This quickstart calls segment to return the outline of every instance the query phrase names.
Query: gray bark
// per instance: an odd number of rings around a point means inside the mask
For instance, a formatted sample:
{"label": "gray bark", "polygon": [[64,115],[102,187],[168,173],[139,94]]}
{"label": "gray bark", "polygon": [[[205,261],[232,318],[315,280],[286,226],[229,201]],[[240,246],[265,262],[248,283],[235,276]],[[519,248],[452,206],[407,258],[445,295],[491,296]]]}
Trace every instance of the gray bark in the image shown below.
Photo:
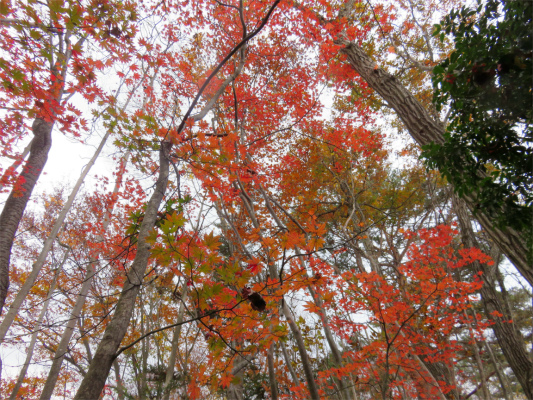
{"label": "gray bark", "polygon": [[294,320],[294,318],[285,301],[282,299],[282,311],[289,324],[289,326],[295,338],[297,345],[298,350],[300,354],[302,366],[306,379],[308,385],[308,389],[310,393],[310,399],[315,400],[320,400],[317,386],[314,378],[312,369],[305,345],[300,331]]}
{"label": "gray bark", "polygon": [[[407,128],[413,139],[420,145],[426,145],[432,143],[442,144],[444,140],[444,128],[439,122],[434,120],[428,112],[408,90],[401,85],[395,77],[377,67],[376,63],[368,56],[360,46],[353,42],[339,40],[338,44],[346,46],[340,51],[348,56],[348,61],[353,68],[396,112]],[[533,266],[528,261],[528,255],[531,256],[532,249],[528,249],[526,240],[520,233],[510,228],[504,229],[499,229],[492,223],[490,215],[484,214],[482,210],[478,210],[476,218],[492,239],[515,266],[524,278],[533,286]],[[464,197],[470,210],[475,209],[475,193]]]}
{"label": "gray bark", "polygon": [[[525,341],[521,333],[514,323],[512,316],[502,300],[500,294],[496,289],[490,272],[486,265],[475,262],[474,266],[477,270],[482,272],[483,284],[480,290],[481,297],[486,316],[493,323],[491,326],[506,359],[508,363],[522,387],[527,398],[533,399],[533,363],[529,357]],[[463,202],[455,196],[454,201],[454,206],[458,219],[463,241],[466,247],[479,247],[478,243],[471,225],[470,218]],[[503,315],[503,317],[498,317],[494,314]]]}
{"label": "gray bark", "polygon": [[9,268],[11,251],[16,232],[21,219],[32,192],[47,160],[52,141],[51,135],[54,123],[38,118],[34,120],[32,127],[33,138],[29,157],[18,179],[23,182],[21,186],[12,190],[8,198],[0,215],[0,315],[3,309],[9,286]]}
{"label": "gray bark", "polygon": [[267,353],[268,370],[269,376],[269,380],[272,400],[278,400],[279,396],[278,394],[278,390],[274,364],[274,348],[275,344],[273,343],[270,347]]}
{"label": "gray bark", "polygon": [[117,390],[117,394],[118,400],[124,400],[124,394],[125,392],[121,376],[120,375],[120,366],[116,357],[113,363],[113,367],[115,372],[117,385],[116,383]]}
{"label": "gray bark", "polygon": [[[171,389],[170,385],[174,375],[174,371],[175,365],[182,325],[180,324],[174,328],[170,355],[166,372],[164,387],[164,395],[163,400],[169,400],[170,396]],[[185,309],[185,303],[187,299],[188,293],[188,286],[184,281],[182,292],[182,296],[180,306],[178,313],[178,317],[176,323],[181,323],[183,320]]]}
{"label": "gray bark", "polygon": [[89,263],[82,287],[69,317],[69,319],[62,336],[59,344],[55,353],[53,361],[49,371],[47,379],[40,397],[40,400],[46,400],[51,398],[61,369],[62,363],[68,351],[68,345],[74,332],[76,322],[80,316],[88,294],[92,281],[95,272],[93,263]]}
{"label": "gray bark", "polygon": [[284,358],[288,369],[294,384],[296,386],[300,385],[300,382],[296,373],[293,367],[292,367],[290,358],[285,345],[283,342],[279,342],[281,347]]}
{"label": "gray bark", "polygon": [[[86,301],[87,297],[96,269],[97,259],[91,256],[84,280],[74,306],[70,314],[69,319],[61,338],[57,349],[54,356],[53,362],[48,374],[46,382],[40,397],[40,400],[50,399],[54,390],[61,368],[64,358],[68,350],[68,345],[73,334],[76,322],[78,321]],[[122,157],[117,180],[112,193],[112,199],[117,194],[122,184],[122,179],[129,157],[129,152]],[[102,228],[104,232],[108,230],[113,209],[113,205],[106,211]],[[84,344],[86,346],[89,363],[93,360],[86,336],[82,335]],[[100,242],[105,239],[101,234],[96,240]],[[105,136],[102,144],[106,142]],[[98,150],[95,155],[99,154]]]}
{"label": "gray bark", "polygon": [[[0,326],[0,343],[4,340],[7,333],[19,310],[25,299],[36,281],[41,270],[44,265],[49,252],[65,220],[67,215],[70,210],[80,188],[89,172],[99,156],[111,132],[108,132],[102,139],[96,151],[78,179],[70,195],[55,221],[49,236],[45,241],[43,248],[33,266],[30,274],[27,278],[16,296]],[[2,248],[0,245],[0,258],[1,260]],[[29,163],[32,157],[31,154],[27,163]],[[0,231],[0,237],[4,233]],[[34,137],[34,146],[36,141]],[[0,268],[2,264],[0,260]]]}
{"label": "gray bark", "polygon": [[172,144],[162,142],[159,157],[160,170],[155,189],[147,205],[145,215],[138,235],[137,252],[131,268],[129,272],[113,316],[106,329],[87,372],[73,400],[97,400],[103,389],[116,353],[125,334],[132,316],[137,296],[140,290],[147,267],[150,254],[150,247],[146,242],[146,238],[155,225],[158,209],[165,193],[169,175],[169,162],[168,153]]}
{"label": "gray bark", "polygon": [[[471,346],[479,373],[480,380],[481,380],[480,384],[482,391],[484,399],[488,400],[492,400],[490,392],[487,386],[487,379],[482,360],[480,354],[478,346],[477,341],[475,337],[474,331],[470,322],[466,322],[469,330],[470,336],[472,342]],[[468,317],[466,311],[463,311],[463,315],[465,316],[465,321],[468,321]]]}
{"label": "gray bark", "polygon": [[55,290],[58,278],[61,271],[70,251],[66,251],[62,261],[57,268],[50,286],[47,297],[43,305],[32,335],[30,341],[30,343],[26,351],[27,355],[23,367],[20,372],[16,383],[9,399],[10,400],[15,400],[25,377],[32,358],[34,349],[41,326],[47,311],[53,294]]}

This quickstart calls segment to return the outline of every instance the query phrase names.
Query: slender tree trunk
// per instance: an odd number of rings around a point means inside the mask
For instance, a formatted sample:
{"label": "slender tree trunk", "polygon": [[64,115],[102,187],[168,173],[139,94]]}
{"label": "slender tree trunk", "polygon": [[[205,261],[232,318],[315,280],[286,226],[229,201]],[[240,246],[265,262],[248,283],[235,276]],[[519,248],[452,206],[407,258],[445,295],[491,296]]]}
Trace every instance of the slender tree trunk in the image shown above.
{"label": "slender tree trunk", "polygon": [[133,311],[138,293],[142,284],[147,267],[150,253],[150,247],[146,242],[146,238],[155,225],[158,208],[161,203],[165,193],[169,174],[169,164],[168,153],[171,147],[170,143],[162,142],[159,157],[160,170],[155,189],[147,205],[145,215],[138,236],[136,255],[116,307],[115,312],[105,331],[102,339],[97,349],[92,362],[73,400],[97,400],[103,389],[117,350],[127,330]]}
{"label": "slender tree trunk", "polygon": [[[486,340],[484,343],[490,358],[499,381],[504,399],[507,400],[514,399],[513,394],[512,396],[512,391],[508,392],[506,383],[503,377],[501,369],[495,357],[490,345]],[[510,397],[509,395],[510,392]]]}
{"label": "slender tree trunk", "polygon": [[[362,48],[355,43],[339,40],[338,44],[345,45],[341,52],[347,55],[348,61],[353,68],[396,112],[407,128],[410,134],[419,145],[426,145],[431,143],[444,144],[444,128],[439,122],[435,121],[413,95],[399,83],[397,79],[383,70],[377,67],[376,63],[366,54]],[[502,230],[497,228],[492,222],[490,216],[479,210],[476,214],[476,218],[492,239],[515,266],[525,279],[533,286],[533,266],[528,260],[528,256],[531,256],[532,249],[528,249],[527,242],[521,234],[510,228]],[[469,196],[465,196],[465,200],[471,210],[475,208],[475,194]]]}
{"label": "slender tree trunk", "polygon": [[[141,342],[141,364],[139,368],[141,372],[140,377],[140,391],[138,395],[139,400],[146,400],[147,380],[147,362],[149,341],[150,337],[145,337]],[[140,312],[141,336],[144,336],[146,332],[146,319],[144,307],[144,299],[143,292],[141,289],[139,296]]]}
{"label": "slender tree trunk", "polygon": [[[335,360],[335,364],[340,368],[343,366],[343,362],[342,355],[333,337],[329,324],[328,318],[321,299],[316,293],[314,289],[310,286],[307,287],[315,303],[320,310],[320,317],[323,327],[326,339]],[[349,391],[345,388],[348,386],[346,377],[341,378],[343,379],[338,379],[340,397],[344,399],[349,399],[350,397]]]}
{"label": "slender tree trunk", "polygon": [[[59,232],[80,188],[89,172],[100,154],[111,132],[108,132],[103,138],[99,146],[79,177],[67,201],[58,216],[53,226],[50,234],[46,240],[42,249],[37,259],[33,265],[32,270],[17,294],[6,315],[3,322],[0,325],[0,343],[3,341],[23,302],[33,286],[45,262],[49,252]],[[0,270],[2,267],[3,244],[0,244]],[[34,137],[34,141],[32,148],[38,143]],[[32,159],[31,153],[27,165],[29,164]],[[0,239],[4,232],[0,229]],[[8,249],[11,250],[11,244]]]}
{"label": "slender tree trunk", "polygon": [[280,344],[285,361],[286,364],[292,379],[295,386],[299,386],[300,385],[300,381],[293,367],[292,367],[290,358],[285,345],[284,343],[280,342]]}
{"label": "slender tree trunk", "polygon": [[[174,371],[178,349],[181,332],[182,325],[179,325],[174,328],[170,355],[166,372],[163,392],[164,394],[163,400],[169,400],[171,391],[171,386],[172,379],[174,375]],[[182,292],[180,307],[178,313],[178,317],[176,323],[181,323],[183,320],[185,309],[185,303],[187,299],[188,293],[188,286],[184,281]]]}
{"label": "slender tree trunk", "polygon": [[113,363],[113,367],[115,372],[117,387],[117,392],[118,400],[124,400],[124,394],[125,392],[122,380],[120,374],[120,366],[116,357]]}
{"label": "slender tree trunk", "polygon": [[[471,341],[471,348],[472,348],[478,369],[481,382],[480,383],[483,395],[485,400],[491,400],[492,398],[486,384],[486,380],[487,380],[485,372],[479,351],[479,350],[472,326],[470,322],[466,322],[469,330]],[[466,321],[468,321],[468,316],[464,310],[463,313]]]}
{"label": "slender tree trunk", "polygon": [[32,335],[30,341],[27,351],[26,359],[20,372],[16,383],[9,399],[10,400],[17,400],[17,395],[22,385],[32,358],[34,349],[41,326],[45,316],[53,294],[55,290],[58,278],[61,271],[70,251],[66,251],[62,261],[56,270],[45,301],[43,305]]}
{"label": "slender tree trunk", "polygon": [[9,284],[9,269],[11,250],[17,229],[32,192],[47,160],[52,141],[51,135],[54,123],[38,118],[33,121],[32,129],[34,137],[32,143],[29,157],[17,181],[8,198],[0,215],[0,313],[2,312],[7,295]]}
{"label": "slender tree trunk", "polygon": [[294,318],[285,301],[282,299],[282,311],[289,324],[289,326],[295,338],[297,345],[298,350],[300,354],[302,366],[306,379],[308,385],[308,389],[310,393],[310,399],[314,400],[318,400],[320,399],[317,386],[314,378],[312,369],[302,336],[300,331],[294,320]]}
{"label": "slender tree trunk", "polygon": [[76,302],[70,314],[69,319],[62,336],[54,356],[43,390],[39,399],[42,400],[47,400],[51,398],[58,378],[65,355],[68,353],[68,345],[75,329],[75,324],[80,316],[90,288],[95,271],[93,263],[90,263],[87,268],[86,274],[80,292],[77,297]]}
{"label": "slender tree trunk", "polygon": [[278,387],[275,370],[274,363],[274,348],[275,344],[272,343],[267,353],[267,360],[268,366],[269,380],[271,392],[271,396],[272,400],[278,400],[279,397],[278,392]]}
{"label": "slender tree trunk", "polygon": [[[98,260],[90,255],[90,262],[87,268],[83,283],[73,308],[70,314],[68,322],[64,330],[57,349],[42,392],[39,400],[47,400],[51,398],[58,378],[64,358],[68,350],[68,345],[75,329],[75,325],[79,320],[82,311],[86,301],[95,273]],[[115,198],[120,188],[130,153],[126,153],[121,161],[114,188],[111,197]],[[107,232],[113,210],[113,204],[106,211],[102,228],[103,232]],[[87,355],[91,363],[92,356],[85,335],[83,339],[87,349]],[[104,238],[101,234],[96,240],[102,242]]]}

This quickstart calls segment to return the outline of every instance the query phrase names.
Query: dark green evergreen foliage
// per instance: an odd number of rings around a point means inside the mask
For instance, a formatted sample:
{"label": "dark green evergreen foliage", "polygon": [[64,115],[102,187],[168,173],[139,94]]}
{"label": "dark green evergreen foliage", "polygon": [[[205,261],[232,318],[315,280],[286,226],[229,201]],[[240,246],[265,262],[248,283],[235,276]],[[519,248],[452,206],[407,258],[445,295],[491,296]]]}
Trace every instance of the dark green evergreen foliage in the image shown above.
{"label": "dark green evergreen foliage", "polygon": [[531,245],[533,221],[533,153],[532,132],[533,94],[532,90],[533,14],[533,1],[515,1],[489,0],[483,5],[480,1],[476,9],[463,8],[451,12],[441,25],[436,26],[435,35],[451,34],[455,42],[455,49],[448,59],[434,69],[433,85],[435,90],[434,102],[439,112],[446,104],[451,107],[445,142],[442,146],[435,144],[425,146],[423,154],[430,167],[439,169],[454,186],[460,196],[467,195],[474,198],[477,209],[481,209],[502,229],[510,227],[524,234]]}
{"label": "dark green evergreen foliage", "polygon": [[269,383],[269,379],[268,374],[261,373],[254,370],[251,370],[246,372],[244,376],[243,389],[243,396],[245,399],[256,400],[266,399],[266,392],[265,387],[268,387]]}

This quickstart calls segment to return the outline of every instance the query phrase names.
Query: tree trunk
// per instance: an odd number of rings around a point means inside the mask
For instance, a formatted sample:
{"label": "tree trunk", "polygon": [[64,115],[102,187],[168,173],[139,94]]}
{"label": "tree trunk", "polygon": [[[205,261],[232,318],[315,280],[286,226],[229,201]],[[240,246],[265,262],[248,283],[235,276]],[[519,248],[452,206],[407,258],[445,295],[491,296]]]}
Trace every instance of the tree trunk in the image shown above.
{"label": "tree trunk", "polygon": [[[323,327],[325,335],[327,341],[333,356],[335,360],[336,367],[343,368],[343,362],[342,355],[333,337],[329,324],[328,318],[321,299],[316,293],[314,289],[310,286],[307,287],[315,304],[320,310],[319,316],[321,320]],[[339,386],[339,394],[342,399],[350,399],[350,394],[346,388],[350,385],[348,385],[346,377],[342,377],[341,379],[336,379]]]}
{"label": "tree trunk", "polygon": [[295,371],[291,364],[291,361],[285,345],[283,342],[279,342],[281,347],[284,358],[288,369],[294,384],[294,386],[298,386],[300,385],[300,381],[297,376]]}
{"label": "tree trunk", "polygon": [[74,332],[76,322],[80,316],[92,283],[92,279],[95,272],[93,263],[90,263],[87,268],[86,274],[80,292],[77,297],[76,302],[70,314],[68,322],[56,351],[43,390],[39,399],[42,400],[49,400],[53,393],[61,368],[64,358],[68,351],[68,345]]}
{"label": "tree trunk", "polygon": [[[25,299],[36,281],[51,248],[75,199],[78,192],[85,179],[101,152],[111,132],[108,132],[102,139],[96,151],[78,179],[67,201],[60,212],[44,245],[37,259],[33,265],[32,270],[17,294],[6,315],[3,322],[0,325],[0,343],[4,340],[7,333],[19,310]],[[32,155],[29,156],[28,164],[32,160]],[[0,255],[3,251],[2,246],[0,246]],[[0,238],[3,234],[3,231],[0,231]],[[2,263],[0,260],[0,268],[2,268]],[[11,251],[11,244],[8,250]],[[34,143],[36,142],[36,138],[34,138]]]}
{"label": "tree trunk", "polygon": [[[407,128],[413,139],[421,146],[433,143],[444,144],[444,128],[439,122],[435,121],[413,95],[399,83],[397,79],[383,70],[377,67],[376,63],[356,43],[344,41],[337,41],[345,47],[340,51],[347,55],[349,63],[353,68],[396,112]],[[481,209],[477,211],[476,218],[492,239],[500,248],[526,280],[533,286],[533,266],[528,260],[532,250],[528,250],[527,242],[521,234],[510,228],[502,230],[497,228],[492,222],[490,216],[483,213]],[[475,209],[475,194],[463,197],[471,210]]]}
{"label": "tree trunk", "polygon": [[118,362],[117,357],[113,362],[113,367],[115,371],[117,385],[117,394],[118,400],[124,400],[124,394],[125,392],[121,376],[120,375],[120,366]]}
{"label": "tree trunk", "polygon": [[[90,255],[90,262],[87,268],[83,283],[73,308],[70,314],[68,322],[63,333],[59,344],[54,356],[53,362],[48,374],[46,382],[40,397],[40,400],[50,399],[54,390],[61,368],[63,360],[68,350],[68,345],[73,334],[76,322],[78,321],[86,301],[96,269],[97,259]],[[122,184],[123,177],[130,153],[126,153],[122,158],[111,198],[114,200]],[[111,218],[114,202],[106,211],[102,228],[103,232],[107,231]],[[84,344],[86,345],[89,362],[93,361],[86,337],[82,333]],[[102,242],[104,238],[101,234],[96,240]],[[98,150],[93,159],[99,153]],[[101,146],[105,141],[105,136]]]}
{"label": "tree trunk", "polygon": [[[172,343],[171,347],[171,351],[165,377],[164,388],[163,392],[164,394],[163,400],[169,400],[171,391],[171,385],[172,379],[174,375],[174,371],[175,365],[182,325],[180,324],[174,328]],[[187,299],[188,293],[188,285],[184,281],[180,306],[178,313],[177,323],[181,323],[183,320],[185,309],[185,303]]]}
{"label": "tree trunk", "polygon": [[47,311],[50,301],[55,290],[58,278],[61,271],[70,251],[66,251],[61,264],[57,268],[48,292],[47,297],[43,305],[32,335],[30,341],[30,343],[27,349],[27,356],[16,383],[9,400],[16,400],[18,392],[21,387],[31,361],[38,334]]}
{"label": "tree trunk", "polygon": [[468,322],[468,317],[467,313],[463,309],[463,314],[470,334],[471,346],[479,373],[480,383],[484,399],[488,400],[492,400],[489,390],[487,386],[487,379],[485,371],[475,336],[474,331],[470,322]]}
{"label": "tree trunk", "polygon": [[[533,375],[532,377],[533,363],[529,357],[523,336],[515,325],[512,317],[502,302],[500,294],[496,290],[487,267],[475,261],[474,267],[481,272],[484,282],[480,292],[486,316],[493,323],[491,326],[506,359],[523,389],[525,394],[528,399],[533,399]],[[479,247],[473,230],[471,224],[469,216],[462,200],[454,196],[454,208],[458,217],[459,225],[461,229],[462,239],[466,247]],[[502,317],[495,316],[502,315]]]}
{"label": "tree trunk", "polygon": [[145,215],[138,235],[137,252],[131,268],[129,272],[113,316],[106,329],[87,372],[73,400],[97,400],[103,389],[117,350],[127,330],[133,311],[138,293],[142,284],[147,267],[150,254],[150,247],[146,242],[146,238],[155,225],[158,208],[161,203],[166,190],[169,173],[169,164],[168,153],[171,148],[171,143],[162,142],[159,155],[160,163],[159,176],[153,193],[147,205]]}
{"label": "tree trunk", "polygon": [[300,354],[301,360],[302,365],[308,386],[308,389],[310,393],[310,399],[315,400],[320,400],[317,386],[314,378],[312,369],[302,336],[300,331],[294,320],[294,318],[285,301],[282,298],[282,311],[289,324],[289,326],[295,338],[297,345],[298,350]]}
{"label": "tree trunk", "polygon": [[[141,372],[140,377],[140,391],[138,394],[138,400],[146,400],[147,384],[147,362],[149,342],[150,337],[145,337],[141,342],[141,362],[139,368]],[[144,311],[144,298],[142,290],[139,296],[140,312],[141,337],[143,337],[148,329],[146,329],[146,319]]]}
{"label": "tree trunk", "polygon": [[274,348],[275,344],[272,343],[267,353],[268,370],[269,376],[269,380],[271,392],[271,396],[272,400],[278,400],[279,397],[278,392],[277,382],[274,363]]}
{"label": "tree trunk", "polygon": [[46,163],[51,145],[52,141],[51,135],[53,127],[53,123],[37,118],[33,122],[32,129],[34,137],[32,141],[29,158],[17,180],[17,184],[12,190],[8,198],[0,215],[0,315],[3,309],[9,286],[9,269],[11,250],[18,226],[35,185]]}

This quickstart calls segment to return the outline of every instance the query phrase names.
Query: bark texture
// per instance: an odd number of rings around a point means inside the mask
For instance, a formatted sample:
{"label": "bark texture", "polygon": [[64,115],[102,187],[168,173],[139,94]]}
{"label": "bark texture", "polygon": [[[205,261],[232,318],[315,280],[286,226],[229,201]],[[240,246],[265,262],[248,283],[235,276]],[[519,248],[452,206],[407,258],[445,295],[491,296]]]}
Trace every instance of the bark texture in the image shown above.
{"label": "bark texture", "polygon": [[51,134],[54,123],[38,118],[34,120],[32,127],[33,138],[29,157],[18,179],[21,184],[20,187],[14,187],[8,198],[0,215],[0,313],[2,312],[9,287],[9,268],[11,251],[15,235],[27,204],[37,181],[46,163],[51,145],[52,141]]}
{"label": "bark texture", "polygon": [[[345,47],[340,51],[347,55],[348,61],[353,68],[396,112],[407,128],[413,139],[421,146],[432,143],[443,144],[445,128],[438,122],[434,120],[428,112],[420,103],[396,78],[385,71],[377,67],[376,63],[365,52],[362,48],[355,43],[341,40],[337,42]],[[526,239],[518,232],[510,228],[500,229],[493,224],[491,217],[478,210],[476,218],[492,239],[515,266],[524,278],[533,286],[533,265],[527,261],[533,250],[528,248]],[[465,200],[471,211],[476,209],[475,192],[465,197]]]}
{"label": "bark texture", "polygon": [[141,287],[148,263],[150,252],[150,246],[146,243],[146,238],[155,225],[158,210],[165,193],[169,175],[169,164],[168,153],[171,147],[171,143],[162,143],[159,156],[160,172],[154,191],[147,205],[145,215],[141,225],[137,243],[137,252],[131,268],[129,272],[113,316],[106,329],[87,372],[73,400],[95,400],[99,399],[120,344],[126,333],[133,311],[136,299]]}
{"label": "bark texture", "polygon": [[85,279],[75,304],[70,314],[69,319],[62,336],[54,356],[52,364],[49,370],[48,376],[43,389],[41,393],[40,400],[47,400],[51,398],[58,378],[61,370],[62,363],[69,350],[68,347],[70,340],[74,332],[76,322],[80,316],[91,285],[93,276],[95,272],[93,263],[90,263],[87,269]]}
{"label": "bark texture", "polygon": [[[482,272],[483,284],[480,290],[481,297],[486,316],[493,323],[491,326],[506,359],[508,363],[522,387],[527,399],[533,399],[533,363],[529,357],[524,339],[514,322],[510,311],[501,298],[501,294],[496,290],[494,282],[493,275],[487,266],[475,261],[474,266],[477,270]],[[454,196],[454,208],[458,218],[463,241],[466,247],[480,247],[478,243],[471,225],[470,217],[462,200]],[[498,317],[494,315],[502,315],[502,317]]]}

